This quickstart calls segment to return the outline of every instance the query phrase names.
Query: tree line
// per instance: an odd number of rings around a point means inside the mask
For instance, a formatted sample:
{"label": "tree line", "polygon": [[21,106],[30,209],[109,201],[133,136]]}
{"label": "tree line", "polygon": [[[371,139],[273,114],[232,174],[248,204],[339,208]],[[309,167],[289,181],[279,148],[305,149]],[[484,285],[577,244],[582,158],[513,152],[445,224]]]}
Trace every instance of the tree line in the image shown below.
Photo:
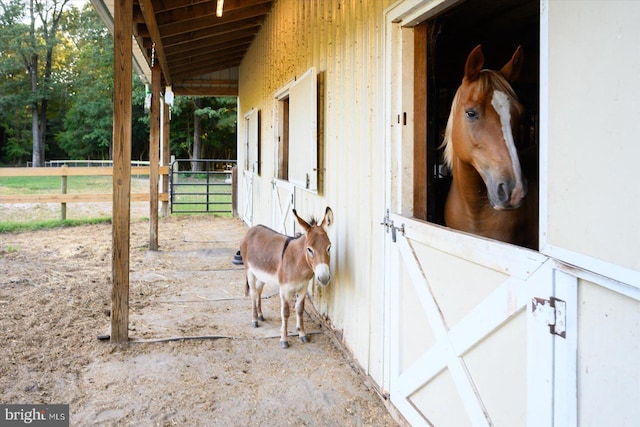
{"label": "tree line", "polygon": [[[71,159],[111,159],[113,106],[113,38],[89,2],[79,9],[68,0],[0,0],[0,165],[20,166],[24,165],[43,166],[46,160]],[[235,97],[176,97],[171,110],[170,152],[178,158],[205,158],[236,159],[236,135],[237,103]],[[132,160],[148,160],[149,134],[149,115],[145,108],[146,87],[138,76],[133,76]]]}

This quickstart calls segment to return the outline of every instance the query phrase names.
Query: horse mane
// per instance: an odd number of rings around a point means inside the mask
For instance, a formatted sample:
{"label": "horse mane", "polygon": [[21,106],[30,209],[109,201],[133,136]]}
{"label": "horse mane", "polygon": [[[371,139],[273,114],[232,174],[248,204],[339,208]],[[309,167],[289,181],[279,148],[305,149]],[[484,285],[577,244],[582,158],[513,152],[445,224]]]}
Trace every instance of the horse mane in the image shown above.
{"label": "horse mane", "polygon": [[[480,71],[477,83],[476,93],[483,93],[492,88],[503,92],[513,99],[519,102],[518,98],[510,84],[500,73],[493,70],[484,69]],[[459,101],[460,88],[458,88],[452,102],[451,111],[446,126],[442,144],[438,148],[444,148],[443,157],[444,164],[453,172],[453,159],[454,157],[453,144],[450,143],[451,139],[453,124]]]}

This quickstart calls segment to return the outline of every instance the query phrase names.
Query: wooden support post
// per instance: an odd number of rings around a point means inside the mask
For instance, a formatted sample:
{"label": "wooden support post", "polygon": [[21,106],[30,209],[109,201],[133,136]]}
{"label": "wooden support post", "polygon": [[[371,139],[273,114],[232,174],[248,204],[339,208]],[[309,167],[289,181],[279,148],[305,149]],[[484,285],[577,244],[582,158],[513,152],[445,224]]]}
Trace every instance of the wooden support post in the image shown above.
{"label": "wooden support post", "polygon": [[[163,121],[162,150],[162,155],[161,164],[164,166],[168,166],[170,162],[170,105],[162,101]],[[167,194],[169,191],[169,176],[167,175],[162,178],[162,193]],[[169,205],[169,201],[162,201],[162,216],[167,217],[169,213],[168,211]]]}
{"label": "wooden support post", "polygon": [[149,182],[150,188],[149,211],[149,250],[158,251],[158,199],[159,177],[159,160],[160,138],[160,111],[162,104],[160,99],[161,81],[161,69],[157,60],[152,69],[152,77],[150,119],[150,138],[149,155],[150,167]]}
{"label": "wooden support post", "polygon": [[132,126],[132,60],[133,0],[116,0],[114,4],[114,97],[113,136],[113,176],[112,255],[111,338],[112,343],[128,343],[129,297],[130,216],[131,182],[131,148]]}
{"label": "wooden support post", "polygon": [[[66,173],[61,176],[61,194],[67,194],[67,190],[68,178],[66,174]],[[61,220],[64,221],[66,220],[67,206],[66,202],[62,202],[64,203],[61,203]],[[66,171],[67,167],[68,166],[62,165],[62,169]]]}

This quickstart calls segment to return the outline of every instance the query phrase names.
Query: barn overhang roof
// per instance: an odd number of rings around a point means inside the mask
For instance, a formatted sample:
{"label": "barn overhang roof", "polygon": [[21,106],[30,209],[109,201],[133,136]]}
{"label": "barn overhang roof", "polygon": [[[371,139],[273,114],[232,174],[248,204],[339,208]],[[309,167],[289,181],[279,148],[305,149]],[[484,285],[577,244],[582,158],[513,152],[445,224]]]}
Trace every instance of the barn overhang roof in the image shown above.
{"label": "barn overhang roof", "polygon": [[[171,86],[175,95],[216,96],[237,96],[238,86],[238,68],[270,11],[274,0],[224,0],[222,17],[216,15],[217,0],[134,0],[133,21],[133,70],[146,82],[151,82],[151,61],[159,61],[162,73],[162,86]],[[114,28],[114,0],[90,0],[100,17],[112,33]]]}

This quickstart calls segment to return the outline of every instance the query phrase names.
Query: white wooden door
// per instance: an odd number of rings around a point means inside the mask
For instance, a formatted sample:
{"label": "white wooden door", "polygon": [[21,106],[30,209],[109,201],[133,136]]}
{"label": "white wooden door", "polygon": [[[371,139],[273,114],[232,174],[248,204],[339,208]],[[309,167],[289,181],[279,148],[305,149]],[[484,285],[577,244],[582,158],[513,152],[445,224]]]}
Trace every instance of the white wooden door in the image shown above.
{"label": "white wooden door", "polygon": [[243,197],[243,203],[242,218],[244,222],[250,226],[254,225],[253,224],[253,189],[254,173],[250,171],[246,170],[243,173],[243,177],[242,181],[243,191],[242,193]]}
{"label": "white wooden door", "polygon": [[502,425],[551,425],[554,417],[552,401],[554,383],[553,370],[555,340],[565,340],[550,333],[548,314],[532,302],[550,298],[554,292],[554,262],[536,252],[463,234],[391,213],[388,220],[394,222],[387,235],[389,260],[387,277],[390,302],[388,343],[390,364],[389,381],[391,401],[413,425],[479,426]]}
{"label": "white wooden door", "polygon": [[299,187],[312,191],[318,191],[318,166],[317,152],[318,148],[317,131],[317,81],[316,68],[312,67],[296,79],[289,88],[289,134],[290,142],[289,146],[288,179]]}
{"label": "white wooden door", "polygon": [[295,194],[295,187],[292,182],[276,179],[273,180],[273,200],[272,205],[273,209],[272,218],[272,228],[279,232],[290,236],[294,236],[295,219],[292,212],[294,208]]}

